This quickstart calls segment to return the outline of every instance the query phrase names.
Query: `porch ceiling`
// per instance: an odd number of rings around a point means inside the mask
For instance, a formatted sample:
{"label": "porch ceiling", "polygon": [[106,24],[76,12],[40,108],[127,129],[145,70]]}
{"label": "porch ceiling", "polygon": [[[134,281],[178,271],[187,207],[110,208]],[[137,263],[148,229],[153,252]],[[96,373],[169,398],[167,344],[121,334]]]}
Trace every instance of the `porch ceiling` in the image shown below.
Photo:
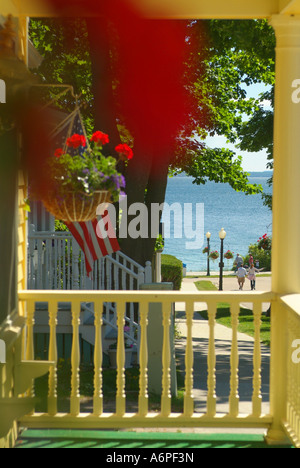
{"label": "porch ceiling", "polygon": [[[149,17],[186,18],[184,19],[201,18],[226,18],[230,19],[263,18],[269,17],[274,14],[300,14],[300,0],[253,0],[251,1],[243,0],[139,0],[129,0],[141,13]],[[36,17],[55,16],[46,0],[1,0],[0,14],[5,15],[11,13],[14,15]],[[60,13],[71,15],[75,5],[77,15],[79,11],[85,12],[85,4],[84,0],[63,0]],[[102,0],[98,0],[100,5]]]}

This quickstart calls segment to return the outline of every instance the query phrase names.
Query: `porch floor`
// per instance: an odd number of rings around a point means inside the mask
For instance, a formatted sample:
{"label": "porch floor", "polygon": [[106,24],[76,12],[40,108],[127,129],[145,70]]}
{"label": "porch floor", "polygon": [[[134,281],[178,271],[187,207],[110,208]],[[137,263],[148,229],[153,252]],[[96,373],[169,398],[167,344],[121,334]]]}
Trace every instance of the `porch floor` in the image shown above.
{"label": "porch floor", "polygon": [[[263,435],[259,434],[238,434],[232,433],[218,434],[214,433],[210,434],[182,433],[140,432],[105,431],[91,430],[45,430],[29,429],[23,431],[19,437],[15,448],[85,448],[120,449],[144,449],[148,448],[157,449],[185,449],[183,450],[206,448],[294,448],[291,446],[278,446],[274,445],[270,446],[265,443]],[[138,454],[136,450],[132,453]]]}

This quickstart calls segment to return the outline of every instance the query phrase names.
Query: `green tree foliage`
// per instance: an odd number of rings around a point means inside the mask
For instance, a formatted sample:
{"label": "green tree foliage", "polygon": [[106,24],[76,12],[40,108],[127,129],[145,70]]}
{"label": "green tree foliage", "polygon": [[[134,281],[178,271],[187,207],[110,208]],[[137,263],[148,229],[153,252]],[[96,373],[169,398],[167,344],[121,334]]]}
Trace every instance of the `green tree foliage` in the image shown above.
{"label": "green tree foliage", "polygon": [[[170,168],[174,174],[184,171],[193,177],[196,184],[203,184],[207,179],[230,184],[236,190],[242,190],[248,193],[257,193],[261,188],[249,184],[247,174],[242,170],[241,159],[228,149],[208,148],[198,140],[190,137],[197,135],[203,136],[218,133],[227,135],[230,141],[234,141],[230,132],[241,118],[238,114],[239,107],[245,110],[246,104],[241,102],[246,95],[239,85],[241,74],[238,70],[232,75],[230,68],[235,60],[225,57],[228,51],[222,43],[224,23],[212,22],[196,22],[187,24],[187,45],[190,49],[190,60],[186,66],[185,85],[193,96],[194,107],[188,126],[178,138],[178,145]],[[30,36],[34,45],[44,58],[38,72],[45,83],[69,84],[73,86],[75,94],[80,95],[80,100],[86,103],[83,109],[89,124],[92,125],[92,114],[93,104],[91,59],[89,51],[88,33],[85,21],[74,19],[62,22],[57,19],[30,20]],[[74,102],[70,96],[63,96],[57,103],[66,111],[71,110]],[[222,27],[218,36],[219,23]]]}
{"label": "green tree foliage", "polygon": [[[208,52],[206,60],[207,70],[204,80],[205,98],[213,116],[214,126],[213,131],[208,131],[206,135],[221,135],[226,136],[229,142],[235,144],[238,150],[256,152],[263,150],[267,152],[268,160],[267,169],[273,169],[273,116],[275,72],[275,35],[273,30],[266,20],[213,20],[208,22],[208,36],[210,40],[207,46]],[[266,85],[266,91],[261,93],[256,99],[247,97],[246,86],[259,83]],[[263,193],[265,204],[271,208],[272,197]],[[196,22],[194,27],[198,28],[200,24]],[[268,107],[263,106],[264,102],[268,102]],[[196,85],[201,87],[201,81]],[[217,154],[219,150],[213,150]],[[270,186],[273,180],[269,180]]]}
{"label": "green tree foliage", "polygon": [[249,261],[250,253],[253,257],[254,261],[258,261],[259,263],[259,269],[264,267],[264,271],[271,271],[271,251],[267,251],[259,248],[257,244],[251,244],[248,249],[249,253],[243,258],[245,264],[249,265]]}
{"label": "green tree foliage", "polygon": [[[239,144],[241,149],[262,148],[270,139],[264,136],[264,131],[257,122],[264,126],[267,119],[259,100],[248,99],[245,90],[247,84],[262,82],[272,87],[274,79],[274,42],[270,28],[266,21],[193,21],[186,24],[186,46],[189,52],[184,79],[184,85],[189,91],[192,105],[188,123],[177,138],[177,146],[169,162],[170,173],[175,174],[183,171],[192,176],[196,185],[204,184],[206,180],[229,184],[236,190],[243,191],[249,194],[261,192],[261,187],[249,184],[248,175],[242,169],[240,157],[228,149],[210,148],[205,145],[205,136],[225,135],[231,143]],[[45,59],[37,72],[44,83],[71,84],[81,103],[87,129],[90,133],[103,119],[94,93],[96,76],[94,72],[94,59],[99,52],[98,47],[89,36],[89,26],[84,20],[71,19],[62,23],[57,19],[43,19],[30,21],[30,36],[33,44]],[[162,203],[164,199],[168,169],[162,168],[160,179],[155,180],[145,167],[140,179],[141,187],[137,190],[136,183],[131,191],[132,179],[125,173],[128,193],[132,192],[137,201],[145,200],[147,206],[153,202]],[[115,51],[110,51],[110,62],[102,72],[105,82],[103,89],[108,89],[108,77],[111,77],[112,96],[117,100],[118,78],[113,75]],[[138,249],[136,239],[131,251],[127,249],[127,255],[140,251],[143,258],[136,257],[137,261],[143,262],[152,258],[155,241],[142,240],[148,245]],[[57,101],[59,106],[67,112],[74,109],[74,98],[64,96]],[[117,103],[108,119],[116,123],[119,133],[125,130],[119,125],[122,120]],[[144,155],[134,155],[142,160],[138,166],[148,165]],[[268,127],[272,128],[272,119],[270,114]],[[126,129],[127,137],[130,138],[130,129]],[[109,133],[106,128],[96,128]]]}
{"label": "green tree foliage", "polygon": [[31,41],[42,57],[42,62],[38,69],[32,72],[40,77],[41,84],[47,84],[52,86],[46,87],[41,91],[41,95],[48,103],[55,98],[55,105],[67,113],[73,111],[75,103],[75,98],[69,93],[63,94],[60,98],[56,99],[62,90],[51,85],[69,85],[73,87],[74,95],[78,96],[78,99],[88,132],[92,134],[93,126],[93,105],[92,82],[91,61],[89,51],[88,36],[85,22],[75,18],[62,20],[58,19],[47,18],[45,19],[31,19],[29,32]]}

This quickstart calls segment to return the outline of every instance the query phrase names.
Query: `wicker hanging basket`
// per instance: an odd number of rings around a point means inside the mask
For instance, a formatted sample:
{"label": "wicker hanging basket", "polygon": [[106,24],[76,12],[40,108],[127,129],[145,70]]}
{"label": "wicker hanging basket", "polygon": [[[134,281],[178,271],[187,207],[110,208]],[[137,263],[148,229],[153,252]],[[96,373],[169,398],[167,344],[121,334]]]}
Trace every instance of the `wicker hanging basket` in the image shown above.
{"label": "wicker hanging basket", "polygon": [[96,218],[97,207],[102,204],[107,205],[112,202],[111,201],[110,193],[106,190],[94,192],[92,196],[90,196],[80,193],[71,192],[64,197],[64,199],[60,200],[54,197],[44,198],[43,202],[46,209],[57,219],[68,223],[77,222],[86,222]]}

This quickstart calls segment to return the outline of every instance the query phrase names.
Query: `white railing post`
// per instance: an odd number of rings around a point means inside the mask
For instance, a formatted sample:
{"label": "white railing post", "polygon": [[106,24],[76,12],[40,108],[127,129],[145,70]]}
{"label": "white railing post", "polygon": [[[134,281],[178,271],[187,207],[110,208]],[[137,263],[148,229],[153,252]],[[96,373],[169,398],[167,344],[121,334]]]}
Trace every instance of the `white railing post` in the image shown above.
{"label": "white railing post", "polygon": [[[163,313],[163,308],[161,303],[149,303],[148,324],[147,334],[148,338],[148,369],[149,391],[154,393],[160,395],[162,391],[163,377],[163,363],[162,359],[163,353],[163,347],[165,343],[165,350],[167,345],[164,339],[166,336],[166,327],[164,330]],[[170,315],[171,325],[169,330],[170,360],[171,390],[171,395],[176,395],[177,391],[176,369],[174,343],[174,325],[173,314],[171,314],[171,302],[170,305]],[[173,288],[173,283],[149,283],[141,285],[140,289],[143,291],[170,291],[170,295]],[[167,380],[167,373],[165,372],[164,376]]]}
{"label": "white railing post", "polygon": [[152,266],[150,261],[147,261],[145,267],[145,283],[152,283]]}
{"label": "white railing post", "polygon": [[79,290],[79,260],[80,248],[77,242],[73,242],[72,255],[72,286],[73,290]]}
{"label": "white railing post", "polygon": [[139,267],[138,272],[138,285],[137,285],[139,289],[139,286],[145,283],[145,273],[143,268],[141,267]]}
{"label": "white railing post", "polygon": [[154,270],[154,274],[155,276],[154,281],[157,283],[161,282],[161,252],[163,251],[159,250],[161,251],[156,251],[154,255],[154,263],[155,261]]}
{"label": "white railing post", "polygon": [[30,226],[29,224],[29,231],[28,252],[28,258],[29,262],[28,269],[28,275],[29,275],[28,279],[28,283],[29,289],[34,289],[35,281],[35,241],[32,237],[35,231],[35,226],[31,224]]}

